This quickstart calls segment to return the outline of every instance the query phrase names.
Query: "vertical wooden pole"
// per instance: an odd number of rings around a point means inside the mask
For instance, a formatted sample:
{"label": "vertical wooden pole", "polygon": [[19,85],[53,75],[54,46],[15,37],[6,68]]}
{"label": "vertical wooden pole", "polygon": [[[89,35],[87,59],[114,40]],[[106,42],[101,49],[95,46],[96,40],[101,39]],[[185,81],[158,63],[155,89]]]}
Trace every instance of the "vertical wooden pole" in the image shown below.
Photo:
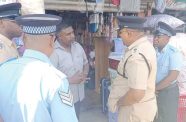
{"label": "vertical wooden pole", "polygon": [[100,92],[100,82],[101,78],[106,77],[108,77],[108,72],[109,62],[108,58],[110,51],[110,46],[109,37],[94,37],[95,47],[95,71],[96,79],[95,77],[96,92]]}

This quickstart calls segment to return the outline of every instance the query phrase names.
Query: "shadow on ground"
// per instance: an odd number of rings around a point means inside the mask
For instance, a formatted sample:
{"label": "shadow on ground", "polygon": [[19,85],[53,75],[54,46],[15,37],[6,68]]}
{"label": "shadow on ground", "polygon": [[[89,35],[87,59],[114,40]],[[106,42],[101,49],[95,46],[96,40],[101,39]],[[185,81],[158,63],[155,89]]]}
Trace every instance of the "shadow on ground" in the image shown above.
{"label": "shadow on ground", "polygon": [[102,112],[101,105],[100,94],[97,93],[93,90],[86,89],[85,92],[86,92],[86,96],[83,102],[82,103],[81,107],[80,120],[79,122],[107,122],[108,120],[107,121],[107,116],[103,113]]}

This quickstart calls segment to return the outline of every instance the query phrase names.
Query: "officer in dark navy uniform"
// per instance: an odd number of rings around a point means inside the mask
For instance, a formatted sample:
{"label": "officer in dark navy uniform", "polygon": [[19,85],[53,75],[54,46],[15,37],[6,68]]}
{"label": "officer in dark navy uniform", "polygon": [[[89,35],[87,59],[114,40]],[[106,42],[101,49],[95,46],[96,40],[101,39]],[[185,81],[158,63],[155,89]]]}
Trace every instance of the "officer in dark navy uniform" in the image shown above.
{"label": "officer in dark navy uniform", "polygon": [[[156,64],[156,54],[152,44],[149,42],[147,37],[144,32],[145,27],[143,25],[146,19],[138,17],[132,16],[119,16],[118,18],[120,30],[119,29],[119,34],[127,48],[124,56],[120,62],[117,69],[118,73],[112,84],[109,98],[108,103],[109,107],[110,115],[117,115],[118,112],[118,117],[113,117],[116,120],[109,120],[112,122],[153,122],[157,109],[156,99],[155,94],[155,88]],[[150,112],[149,110],[150,107]]]}
{"label": "officer in dark navy uniform", "polygon": [[182,57],[181,52],[180,52],[174,47],[168,44],[171,37],[172,36],[176,35],[175,31],[168,25],[162,22],[159,22],[154,33],[154,45],[157,50],[156,49],[157,55],[157,67],[156,86],[157,96],[158,110],[158,114],[157,118],[154,122],[177,122],[177,112],[178,104],[179,92],[177,84],[177,78],[181,69],[183,60]]}

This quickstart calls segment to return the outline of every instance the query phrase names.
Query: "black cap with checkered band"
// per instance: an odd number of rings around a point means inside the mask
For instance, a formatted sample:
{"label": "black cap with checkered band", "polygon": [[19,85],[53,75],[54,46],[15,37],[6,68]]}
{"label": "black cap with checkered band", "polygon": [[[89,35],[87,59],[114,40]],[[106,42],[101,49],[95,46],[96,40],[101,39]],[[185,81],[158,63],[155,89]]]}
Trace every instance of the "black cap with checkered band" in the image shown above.
{"label": "black cap with checkered band", "polygon": [[58,16],[54,15],[44,14],[29,14],[31,15],[27,15],[21,16],[16,18],[16,22],[22,27],[23,32],[28,34],[35,35],[40,35],[52,33],[56,32],[57,25],[62,21],[62,18]]}

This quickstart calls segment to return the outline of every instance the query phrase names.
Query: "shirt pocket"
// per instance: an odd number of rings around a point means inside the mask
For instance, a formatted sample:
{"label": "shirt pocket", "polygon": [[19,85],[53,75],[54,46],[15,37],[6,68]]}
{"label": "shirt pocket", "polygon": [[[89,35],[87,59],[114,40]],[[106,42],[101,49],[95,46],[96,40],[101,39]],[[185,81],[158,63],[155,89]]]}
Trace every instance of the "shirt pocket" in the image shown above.
{"label": "shirt pocket", "polygon": [[83,56],[81,55],[77,55],[75,60],[76,62],[75,61],[76,65],[83,66]]}
{"label": "shirt pocket", "polygon": [[160,68],[163,70],[161,70],[163,74],[168,74],[169,70],[169,64],[170,63],[166,62],[162,64]]}

